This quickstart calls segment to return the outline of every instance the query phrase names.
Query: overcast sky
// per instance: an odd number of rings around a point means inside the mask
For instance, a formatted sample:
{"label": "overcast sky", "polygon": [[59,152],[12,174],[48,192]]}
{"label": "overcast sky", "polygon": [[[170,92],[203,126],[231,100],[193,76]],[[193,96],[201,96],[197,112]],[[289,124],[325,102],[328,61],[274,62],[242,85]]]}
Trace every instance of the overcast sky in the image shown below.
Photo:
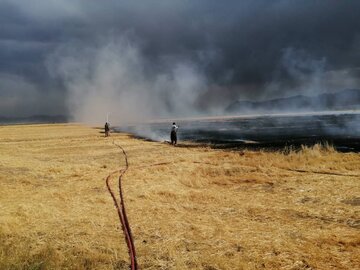
{"label": "overcast sky", "polygon": [[[295,1],[291,0],[236,0],[232,1],[204,0],[148,0],[144,1],[124,0],[8,0],[0,0],[0,115],[11,116],[42,114],[67,114],[69,110],[69,85],[63,70],[59,71],[56,67],[63,64],[62,57],[72,57],[73,61],[82,61],[83,57],[91,57],[110,43],[115,47],[118,39],[125,40],[135,49],[142,64],[141,78],[158,78],[158,74],[165,74],[173,63],[185,63],[202,78],[193,85],[204,88],[194,99],[201,99],[194,103],[205,109],[209,106],[226,106],[234,99],[262,99],[300,94],[311,94],[348,88],[360,88],[360,1],[318,0]],[[153,84],[149,91],[157,91]],[[94,76],[93,72],[84,77]]]}

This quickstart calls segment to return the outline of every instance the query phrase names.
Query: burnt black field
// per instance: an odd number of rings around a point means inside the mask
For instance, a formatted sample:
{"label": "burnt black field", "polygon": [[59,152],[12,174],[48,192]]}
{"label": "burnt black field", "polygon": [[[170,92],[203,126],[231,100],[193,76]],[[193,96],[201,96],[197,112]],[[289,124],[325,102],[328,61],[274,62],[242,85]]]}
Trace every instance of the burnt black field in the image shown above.
{"label": "burnt black field", "polygon": [[[264,149],[299,148],[303,145],[311,146],[317,143],[328,143],[334,146],[338,151],[347,152],[360,152],[360,113],[332,113],[330,114],[304,115],[274,115],[252,116],[235,117],[198,119],[175,121],[179,125],[178,136],[179,142],[184,141],[189,141],[207,144],[217,148],[259,148]],[[115,131],[127,132],[144,139],[159,141],[169,141],[169,135],[172,122],[162,122],[143,124],[123,126],[115,128]]]}

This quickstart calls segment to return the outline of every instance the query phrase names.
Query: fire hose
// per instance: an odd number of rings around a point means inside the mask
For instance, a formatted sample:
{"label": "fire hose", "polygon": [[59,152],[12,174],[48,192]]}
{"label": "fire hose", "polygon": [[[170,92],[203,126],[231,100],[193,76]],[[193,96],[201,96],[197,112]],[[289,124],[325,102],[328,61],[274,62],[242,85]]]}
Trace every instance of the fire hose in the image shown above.
{"label": "fire hose", "polygon": [[[108,175],[106,179],[106,185],[109,192],[114,202],[117,211],[128,249],[130,260],[131,270],[137,270],[137,262],[135,248],[130,226],[128,220],[126,213],[125,204],[123,196],[122,185],[122,178],[124,174],[125,174],[129,167],[128,159],[127,154],[122,146],[118,145],[113,141],[114,145],[121,149],[125,159],[125,169],[115,171]],[[120,173],[118,180],[119,198],[120,198],[119,202],[116,198],[115,194],[111,188],[109,183],[111,176],[117,173]]]}
{"label": "fire hose", "polygon": [[[130,227],[126,213],[125,204],[123,196],[122,185],[122,178],[128,169],[129,167],[128,159],[127,154],[123,147],[113,141],[113,144],[119,148],[120,148],[124,156],[125,162],[125,169],[117,170],[109,174],[106,179],[106,185],[109,192],[112,198],[118,214],[120,222],[125,238],[126,243],[128,248],[129,257],[130,257],[131,270],[137,270],[137,261],[135,247]],[[118,179],[118,185],[120,201],[117,200],[114,192],[110,186],[110,181],[111,177],[120,172]],[[140,166],[142,167],[159,166],[163,165],[172,164],[172,162],[161,162],[159,163],[152,164],[148,166]],[[216,165],[211,163],[203,162],[196,162],[196,161],[192,163],[200,164],[204,163],[212,165]]]}

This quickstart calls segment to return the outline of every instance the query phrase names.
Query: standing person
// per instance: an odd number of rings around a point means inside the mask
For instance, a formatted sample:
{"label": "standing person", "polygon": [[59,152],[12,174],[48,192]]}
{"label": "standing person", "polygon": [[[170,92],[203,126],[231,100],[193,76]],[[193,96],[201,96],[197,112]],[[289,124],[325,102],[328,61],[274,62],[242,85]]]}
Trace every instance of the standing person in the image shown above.
{"label": "standing person", "polygon": [[105,137],[108,137],[110,134],[110,126],[108,122],[106,122],[105,125]]}
{"label": "standing person", "polygon": [[176,145],[177,143],[177,133],[178,127],[175,122],[173,122],[171,130],[171,134],[170,135],[171,139],[171,143],[172,145]]}

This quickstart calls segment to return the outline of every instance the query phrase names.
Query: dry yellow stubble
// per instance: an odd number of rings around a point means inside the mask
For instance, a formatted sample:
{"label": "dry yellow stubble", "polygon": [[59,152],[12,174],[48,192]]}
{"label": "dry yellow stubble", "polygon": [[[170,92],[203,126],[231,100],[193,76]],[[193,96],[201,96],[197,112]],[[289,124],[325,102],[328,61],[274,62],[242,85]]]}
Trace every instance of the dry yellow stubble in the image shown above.
{"label": "dry yellow stubble", "polygon": [[[121,151],[112,144],[113,139],[125,148],[129,157],[130,167],[124,178],[123,186],[128,216],[134,237],[140,269],[359,269],[360,259],[360,155],[355,153],[339,153],[328,147],[303,148],[300,152],[228,151],[182,144],[176,147],[161,143],[140,141],[125,134],[114,134],[106,139],[99,129],[73,124],[60,125],[0,126],[0,269],[128,269],[128,258],[127,249],[112,200],[105,186],[105,177],[125,164]],[[116,188],[116,176],[111,185]]]}

